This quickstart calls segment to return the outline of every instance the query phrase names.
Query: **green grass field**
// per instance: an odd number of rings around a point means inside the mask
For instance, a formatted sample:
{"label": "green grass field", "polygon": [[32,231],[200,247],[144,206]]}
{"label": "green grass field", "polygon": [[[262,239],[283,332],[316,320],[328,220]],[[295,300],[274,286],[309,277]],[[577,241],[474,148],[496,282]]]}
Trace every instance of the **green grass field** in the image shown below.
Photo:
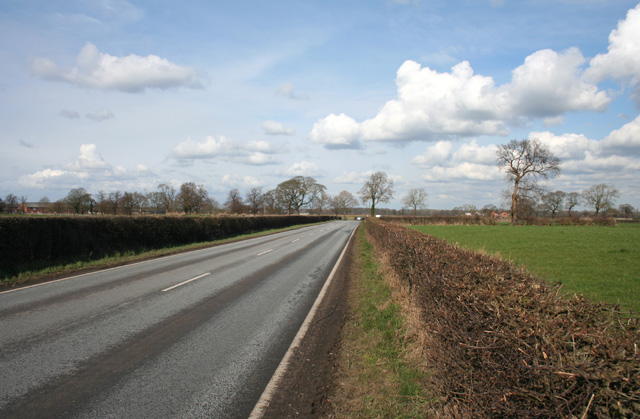
{"label": "green grass field", "polygon": [[640,224],[623,224],[612,227],[559,226],[522,226],[500,225],[491,226],[473,225],[469,226],[443,225],[412,226],[415,230],[442,238],[470,249],[482,251],[523,266],[531,272],[548,281],[563,283],[565,292],[582,294],[596,300],[602,300],[612,303],[620,303],[622,307],[640,313]]}

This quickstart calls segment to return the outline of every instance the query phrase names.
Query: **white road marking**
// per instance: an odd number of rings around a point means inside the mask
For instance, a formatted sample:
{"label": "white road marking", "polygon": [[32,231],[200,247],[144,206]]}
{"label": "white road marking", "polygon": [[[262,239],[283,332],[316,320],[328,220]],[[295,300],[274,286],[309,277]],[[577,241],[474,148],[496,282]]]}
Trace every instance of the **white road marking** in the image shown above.
{"label": "white road marking", "polygon": [[296,239],[291,242],[292,243],[294,243],[300,240],[301,239]]}
{"label": "white road marking", "polygon": [[269,249],[269,250],[262,252],[256,255],[259,256],[260,256],[268,253],[273,251],[275,249]]}
{"label": "white road marking", "polygon": [[182,282],[178,284],[172,286],[165,289],[161,290],[162,292],[166,292],[186,284],[204,277],[210,275],[210,273],[205,273],[203,274],[198,276]]}

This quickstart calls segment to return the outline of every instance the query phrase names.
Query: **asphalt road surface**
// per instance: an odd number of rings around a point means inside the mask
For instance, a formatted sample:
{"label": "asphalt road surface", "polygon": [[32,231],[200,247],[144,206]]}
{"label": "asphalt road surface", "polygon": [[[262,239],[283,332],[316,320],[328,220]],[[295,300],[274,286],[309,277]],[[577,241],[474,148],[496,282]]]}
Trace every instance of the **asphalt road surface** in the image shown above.
{"label": "asphalt road surface", "polygon": [[357,224],[351,221],[337,221],[277,234],[125,266],[31,287],[0,293],[0,418],[247,418],[291,342]]}

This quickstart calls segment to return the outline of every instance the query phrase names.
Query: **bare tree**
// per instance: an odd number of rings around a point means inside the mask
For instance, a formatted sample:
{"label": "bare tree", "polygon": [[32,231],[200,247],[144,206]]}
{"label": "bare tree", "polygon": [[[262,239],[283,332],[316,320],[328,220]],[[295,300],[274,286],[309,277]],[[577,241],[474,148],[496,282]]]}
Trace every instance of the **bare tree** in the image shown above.
{"label": "bare tree", "polygon": [[9,212],[12,212],[18,205],[18,197],[13,194],[9,193],[5,198],[5,204]]}
{"label": "bare tree", "polygon": [[181,185],[179,193],[176,200],[180,202],[184,214],[199,213],[202,211],[203,206],[208,198],[208,193],[203,185],[197,185],[193,182],[186,182]]}
{"label": "bare tree", "polygon": [[331,198],[327,193],[323,190],[313,199],[310,205],[314,214],[322,214],[325,209],[329,206]]}
{"label": "bare tree", "polygon": [[586,205],[588,205],[594,208],[596,217],[601,212],[605,212],[614,207],[614,199],[619,197],[619,191],[615,187],[603,183],[601,184],[594,185],[582,192],[582,197]]}
{"label": "bare tree", "polygon": [[70,191],[67,196],[64,200],[67,205],[72,208],[75,214],[81,214],[90,209],[92,199],[90,194],[83,188],[75,188]]}
{"label": "bare tree", "polygon": [[555,218],[557,212],[561,211],[563,207],[563,204],[567,194],[564,191],[556,191],[547,193],[541,196],[542,205],[542,209],[551,212],[553,218]]}
{"label": "bare tree", "polygon": [[393,180],[388,178],[387,173],[380,171],[371,175],[368,181],[362,187],[359,192],[360,197],[363,204],[371,203],[370,212],[371,216],[375,216],[375,208],[378,203],[387,202],[393,197]]}
{"label": "bare tree", "polygon": [[577,192],[571,192],[566,195],[565,202],[566,207],[568,212],[568,216],[571,217],[571,213],[572,209],[581,203],[581,195]]}
{"label": "bare tree", "polygon": [[632,205],[628,204],[621,204],[618,209],[620,215],[626,218],[632,218],[634,213],[636,210]]}
{"label": "bare tree", "polygon": [[413,215],[416,216],[418,207],[419,208],[423,209],[426,205],[426,200],[428,195],[424,188],[415,188],[411,189],[403,199],[403,203],[406,207],[413,208]]}
{"label": "bare tree", "polygon": [[507,181],[512,183],[511,198],[511,213],[512,223],[517,223],[518,219],[518,204],[522,194],[537,189],[536,179],[540,178],[544,179],[557,175],[560,171],[560,160],[552,154],[548,148],[537,139],[524,139],[522,140],[512,140],[507,144],[498,146],[496,153],[498,166],[505,170]]}
{"label": "bare tree", "polygon": [[277,187],[278,193],[282,198],[288,214],[289,214],[293,211],[300,215],[300,209],[305,206],[310,204],[315,200],[326,190],[325,186],[318,183],[314,178],[310,177],[297,176],[293,178],[281,183]]}
{"label": "bare tree", "polygon": [[254,215],[255,215],[261,212],[263,205],[263,193],[261,187],[253,187],[246,195],[245,200],[249,207],[249,212]]}
{"label": "bare tree", "polygon": [[330,199],[330,205],[336,215],[342,214],[346,216],[350,210],[354,208],[358,205],[358,201],[355,196],[351,193],[345,190],[344,190],[334,197]]}
{"label": "bare tree", "polygon": [[263,196],[263,204],[266,214],[281,214],[283,211],[283,199],[281,195],[279,190],[275,189],[266,192]]}
{"label": "bare tree", "polygon": [[229,191],[227,199],[225,203],[225,206],[231,214],[240,214],[244,212],[245,205],[243,200],[238,189],[233,189]]}
{"label": "bare tree", "polygon": [[122,192],[121,192],[117,190],[115,191],[110,193],[109,196],[110,208],[111,206],[111,212],[115,215],[118,213],[118,209],[121,203],[122,197]]}
{"label": "bare tree", "polygon": [[162,202],[162,206],[166,213],[171,213],[177,210],[176,206],[177,202],[177,194],[176,190],[171,184],[162,184],[158,185],[160,195],[160,199]]}

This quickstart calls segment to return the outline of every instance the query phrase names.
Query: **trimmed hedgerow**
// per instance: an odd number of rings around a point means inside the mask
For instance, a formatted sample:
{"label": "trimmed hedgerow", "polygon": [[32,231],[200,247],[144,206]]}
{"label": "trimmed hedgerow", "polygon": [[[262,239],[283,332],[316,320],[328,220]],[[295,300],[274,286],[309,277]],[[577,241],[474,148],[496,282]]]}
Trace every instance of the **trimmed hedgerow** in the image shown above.
{"label": "trimmed hedgerow", "polygon": [[251,217],[155,216],[134,217],[114,216],[88,216],[84,217],[0,217],[0,277],[12,276],[24,271],[78,261],[92,260],[124,252],[149,250],[195,243],[212,241],[248,233],[330,220],[335,217],[323,216],[273,216]]}
{"label": "trimmed hedgerow", "polygon": [[457,247],[437,238],[377,220],[367,220],[367,231],[371,239],[386,255],[385,259],[399,277],[407,282],[422,309],[424,325],[428,334],[424,355],[432,375],[433,389],[441,398],[444,415],[452,417],[523,418],[615,418],[640,417],[640,327],[637,317],[630,317],[616,307],[587,300],[580,296],[566,297],[555,286],[547,284],[504,261]]}

